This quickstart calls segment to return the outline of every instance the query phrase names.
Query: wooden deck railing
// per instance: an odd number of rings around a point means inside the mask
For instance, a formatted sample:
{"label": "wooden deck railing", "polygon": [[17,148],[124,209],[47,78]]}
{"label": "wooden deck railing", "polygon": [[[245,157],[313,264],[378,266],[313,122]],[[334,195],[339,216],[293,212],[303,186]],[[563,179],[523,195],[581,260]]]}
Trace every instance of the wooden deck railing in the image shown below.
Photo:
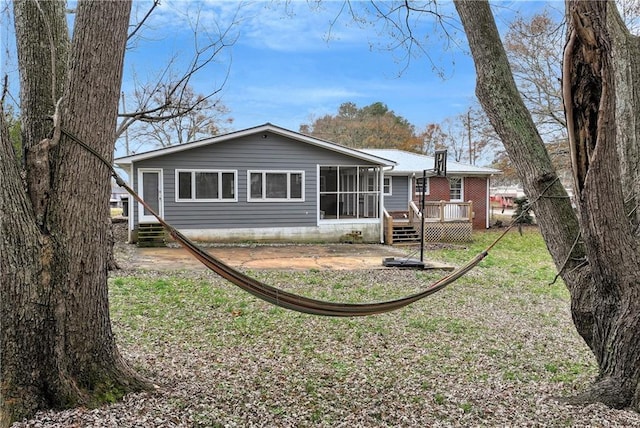
{"label": "wooden deck railing", "polygon": [[[425,202],[424,213],[426,227],[424,231],[426,240],[432,242],[440,240],[444,240],[463,241],[471,239],[471,235],[473,216],[473,205],[471,201],[467,202],[459,202],[441,201],[439,202]],[[422,214],[416,203],[412,201],[408,205],[408,210],[403,218],[394,220],[394,216],[401,212],[396,212],[391,214],[384,210],[384,235],[385,243],[389,244],[393,244],[393,229],[394,223],[411,224],[417,232],[422,229]]]}
{"label": "wooden deck railing", "polygon": [[461,221],[467,221],[472,222],[473,218],[473,211],[472,202],[455,202],[441,201],[439,202],[425,202],[425,222],[431,222],[436,221],[440,222]]}

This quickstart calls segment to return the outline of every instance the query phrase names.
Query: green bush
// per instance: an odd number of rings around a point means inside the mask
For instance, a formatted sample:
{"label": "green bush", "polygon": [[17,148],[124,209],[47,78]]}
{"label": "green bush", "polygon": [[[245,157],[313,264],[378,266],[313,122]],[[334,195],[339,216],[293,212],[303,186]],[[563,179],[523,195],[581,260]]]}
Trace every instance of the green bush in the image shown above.
{"label": "green bush", "polygon": [[528,198],[525,196],[513,199],[516,205],[515,213],[511,216],[515,219],[516,224],[533,224],[533,218],[530,213],[531,207]]}

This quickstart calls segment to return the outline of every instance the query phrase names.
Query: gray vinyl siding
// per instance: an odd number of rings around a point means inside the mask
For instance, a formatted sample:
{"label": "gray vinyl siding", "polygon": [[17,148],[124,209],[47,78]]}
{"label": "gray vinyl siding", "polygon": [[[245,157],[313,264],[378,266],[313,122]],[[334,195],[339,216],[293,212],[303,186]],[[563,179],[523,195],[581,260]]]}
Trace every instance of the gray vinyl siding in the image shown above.
{"label": "gray vinyl siding", "polygon": [[[134,180],[137,188],[138,168],[163,168],[164,218],[177,229],[215,229],[281,227],[308,227],[317,225],[317,177],[318,165],[375,165],[368,162],[267,132],[268,133],[246,136],[238,139],[216,143],[135,163]],[[206,202],[193,201],[185,202],[176,202],[176,170],[230,170],[237,171],[237,202],[226,201]],[[270,171],[304,171],[304,201],[270,202],[247,202],[247,171]],[[135,214],[137,223],[137,209]]]}
{"label": "gray vinyl siding", "polygon": [[409,177],[405,176],[391,176],[391,187],[392,195],[384,195],[384,206],[387,211],[405,211],[408,209],[409,199]]}

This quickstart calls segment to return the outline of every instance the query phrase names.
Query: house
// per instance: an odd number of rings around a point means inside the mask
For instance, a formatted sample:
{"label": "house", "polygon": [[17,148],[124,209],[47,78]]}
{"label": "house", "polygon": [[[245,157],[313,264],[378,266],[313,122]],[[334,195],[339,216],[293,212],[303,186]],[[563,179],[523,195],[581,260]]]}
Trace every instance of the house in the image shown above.
{"label": "house", "polygon": [[[479,167],[448,161],[446,176],[439,176],[434,172],[435,157],[392,149],[364,149],[365,153],[393,160],[396,164],[393,170],[385,172],[384,183],[384,192],[385,220],[383,225],[384,241],[390,244],[417,241],[423,233],[426,242],[454,241],[470,241],[473,229],[485,229],[489,227],[490,217],[489,189],[492,175],[500,174],[499,170]],[[424,223],[420,214],[424,212]]]}
{"label": "house", "polygon": [[[381,242],[383,238],[381,226],[383,212],[381,183],[385,169],[391,169],[395,163],[370,154],[304,135],[270,124],[259,126],[193,142],[115,159],[116,165],[128,172],[130,184],[159,215],[190,238],[205,241],[338,241],[347,236],[354,236],[367,242]],[[135,201],[129,204],[130,241],[137,241],[137,231],[143,226],[157,222],[150,212]]]}
{"label": "house", "polygon": [[[449,207],[449,214],[446,208],[441,214],[445,217],[454,218],[453,211],[464,212],[469,215],[472,228],[480,230],[490,227],[490,193],[491,177],[500,174],[500,171],[492,168],[480,167],[449,161],[447,163],[446,177],[437,176],[434,171],[434,157],[395,149],[362,149],[366,153],[392,160],[397,164],[393,169],[385,173],[385,186],[384,207],[389,212],[404,212],[409,210],[407,201],[411,201],[420,209],[423,195],[428,206],[435,207],[447,202]],[[463,208],[471,202],[471,210]],[[427,218],[434,217],[427,214]]]}
{"label": "house", "polygon": [[113,208],[123,208],[123,199],[126,199],[128,197],[128,193],[125,189],[121,187],[116,184],[115,180],[112,180],[111,186],[110,207]]}
{"label": "house", "polygon": [[525,197],[525,193],[521,188],[515,187],[501,186],[503,187],[492,187],[490,190],[490,199],[493,204],[501,208],[514,208],[515,206],[514,200],[518,198]]}
{"label": "house", "polygon": [[[407,208],[415,193],[412,187],[413,173],[403,169],[396,171],[398,164],[391,156],[396,156],[403,162],[402,151],[380,152],[358,150],[298,133],[268,123],[259,126],[181,145],[169,147],[115,159],[116,165],[128,172],[130,184],[159,215],[190,238],[205,241],[306,241],[333,242],[351,238],[368,242],[385,242],[386,209]],[[133,200],[128,207],[130,241],[136,242],[139,231],[157,222],[150,212]],[[468,188],[476,186],[471,177],[465,177],[461,195],[469,196]],[[436,192],[438,179],[430,178],[431,192],[438,199],[446,196]],[[488,193],[483,192],[482,197],[486,199]]]}

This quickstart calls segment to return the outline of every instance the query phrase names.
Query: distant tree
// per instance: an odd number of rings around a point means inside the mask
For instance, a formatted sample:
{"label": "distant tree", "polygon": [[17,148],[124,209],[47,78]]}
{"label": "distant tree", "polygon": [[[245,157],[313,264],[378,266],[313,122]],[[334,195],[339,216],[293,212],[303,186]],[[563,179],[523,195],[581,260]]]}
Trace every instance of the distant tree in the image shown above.
{"label": "distant tree", "polygon": [[[229,110],[220,100],[214,101],[201,94],[196,94],[191,86],[185,86],[179,94],[171,94],[172,88],[166,85],[162,85],[148,97],[148,91],[139,88],[134,91],[135,102],[139,110],[145,110],[149,104],[160,105],[166,102],[166,106],[162,117],[148,117],[143,115],[129,128],[127,138],[139,145],[143,144],[158,147],[166,147],[220,134],[229,130],[227,126],[232,124],[233,119],[225,116],[229,115]],[[170,100],[173,96],[176,100]],[[131,152],[131,147],[127,152]]]}
{"label": "distant tree", "polygon": [[423,131],[419,133],[419,137],[422,142],[421,153],[431,155],[436,151],[434,150],[444,149],[447,136],[442,129],[441,125],[432,123],[427,125]]}
{"label": "distant tree", "polygon": [[326,115],[315,120],[310,124],[304,124],[300,126],[300,132],[355,148],[394,148],[417,152],[421,152],[423,143],[421,139],[415,132],[415,127],[402,117],[398,116],[383,103],[377,102],[359,109],[352,101],[341,104],[336,115]]}
{"label": "distant tree", "polygon": [[[199,9],[189,13],[188,23],[193,34],[193,52],[190,60],[185,68],[178,68],[178,55],[174,55],[158,72],[146,81],[139,81],[134,72],[135,89],[121,105],[116,135],[125,146],[127,154],[132,151],[128,142],[134,140],[137,147],[144,143],[162,147],[186,142],[193,139],[217,134],[226,131],[226,126],[232,122],[231,118],[226,117],[229,112],[218,96],[226,80],[226,75],[222,82],[212,85],[210,91],[203,94],[194,92],[191,81],[197,74],[206,71],[215,61],[221,52],[236,42],[237,34],[232,33],[233,23],[225,29],[209,21],[202,24]],[[128,48],[134,49],[143,37],[147,23],[154,10],[159,4],[159,0],[154,0],[150,9],[133,25],[134,29],[128,36]],[[236,14],[241,10],[242,5],[238,4]],[[208,28],[215,28],[215,33],[211,34]]]}
{"label": "distant tree", "polygon": [[464,157],[467,152],[467,147],[465,139],[465,130],[459,116],[454,117],[448,117],[443,121],[441,126],[445,133],[444,146],[448,151],[448,155],[451,161],[462,162]]}
{"label": "distant tree", "polygon": [[496,151],[493,161],[490,166],[501,171],[503,173],[498,176],[492,178],[492,184],[499,186],[506,186],[517,185],[520,181],[518,173],[507,152],[503,149]]}
{"label": "distant tree", "polygon": [[464,162],[473,165],[480,164],[489,164],[495,150],[501,147],[500,141],[480,106],[477,103],[470,106],[465,112],[452,117],[447,118],[437,127],[441,132],[440,140],[439,142],[442,148],[446,148],[452,157],[457,162]]}
{"label": "distant tree", "polygon": [[560,80],[562,59],[562,47],[564,43],[564,25],[560,21],[554,19],[546,9],[527,20],[521,17],[517,18],[509,24],[509,29],[505,36],[505,47],[518,88],[543,138],[548,135],[551,140],[566,139],[566,123],[563,106]]}

